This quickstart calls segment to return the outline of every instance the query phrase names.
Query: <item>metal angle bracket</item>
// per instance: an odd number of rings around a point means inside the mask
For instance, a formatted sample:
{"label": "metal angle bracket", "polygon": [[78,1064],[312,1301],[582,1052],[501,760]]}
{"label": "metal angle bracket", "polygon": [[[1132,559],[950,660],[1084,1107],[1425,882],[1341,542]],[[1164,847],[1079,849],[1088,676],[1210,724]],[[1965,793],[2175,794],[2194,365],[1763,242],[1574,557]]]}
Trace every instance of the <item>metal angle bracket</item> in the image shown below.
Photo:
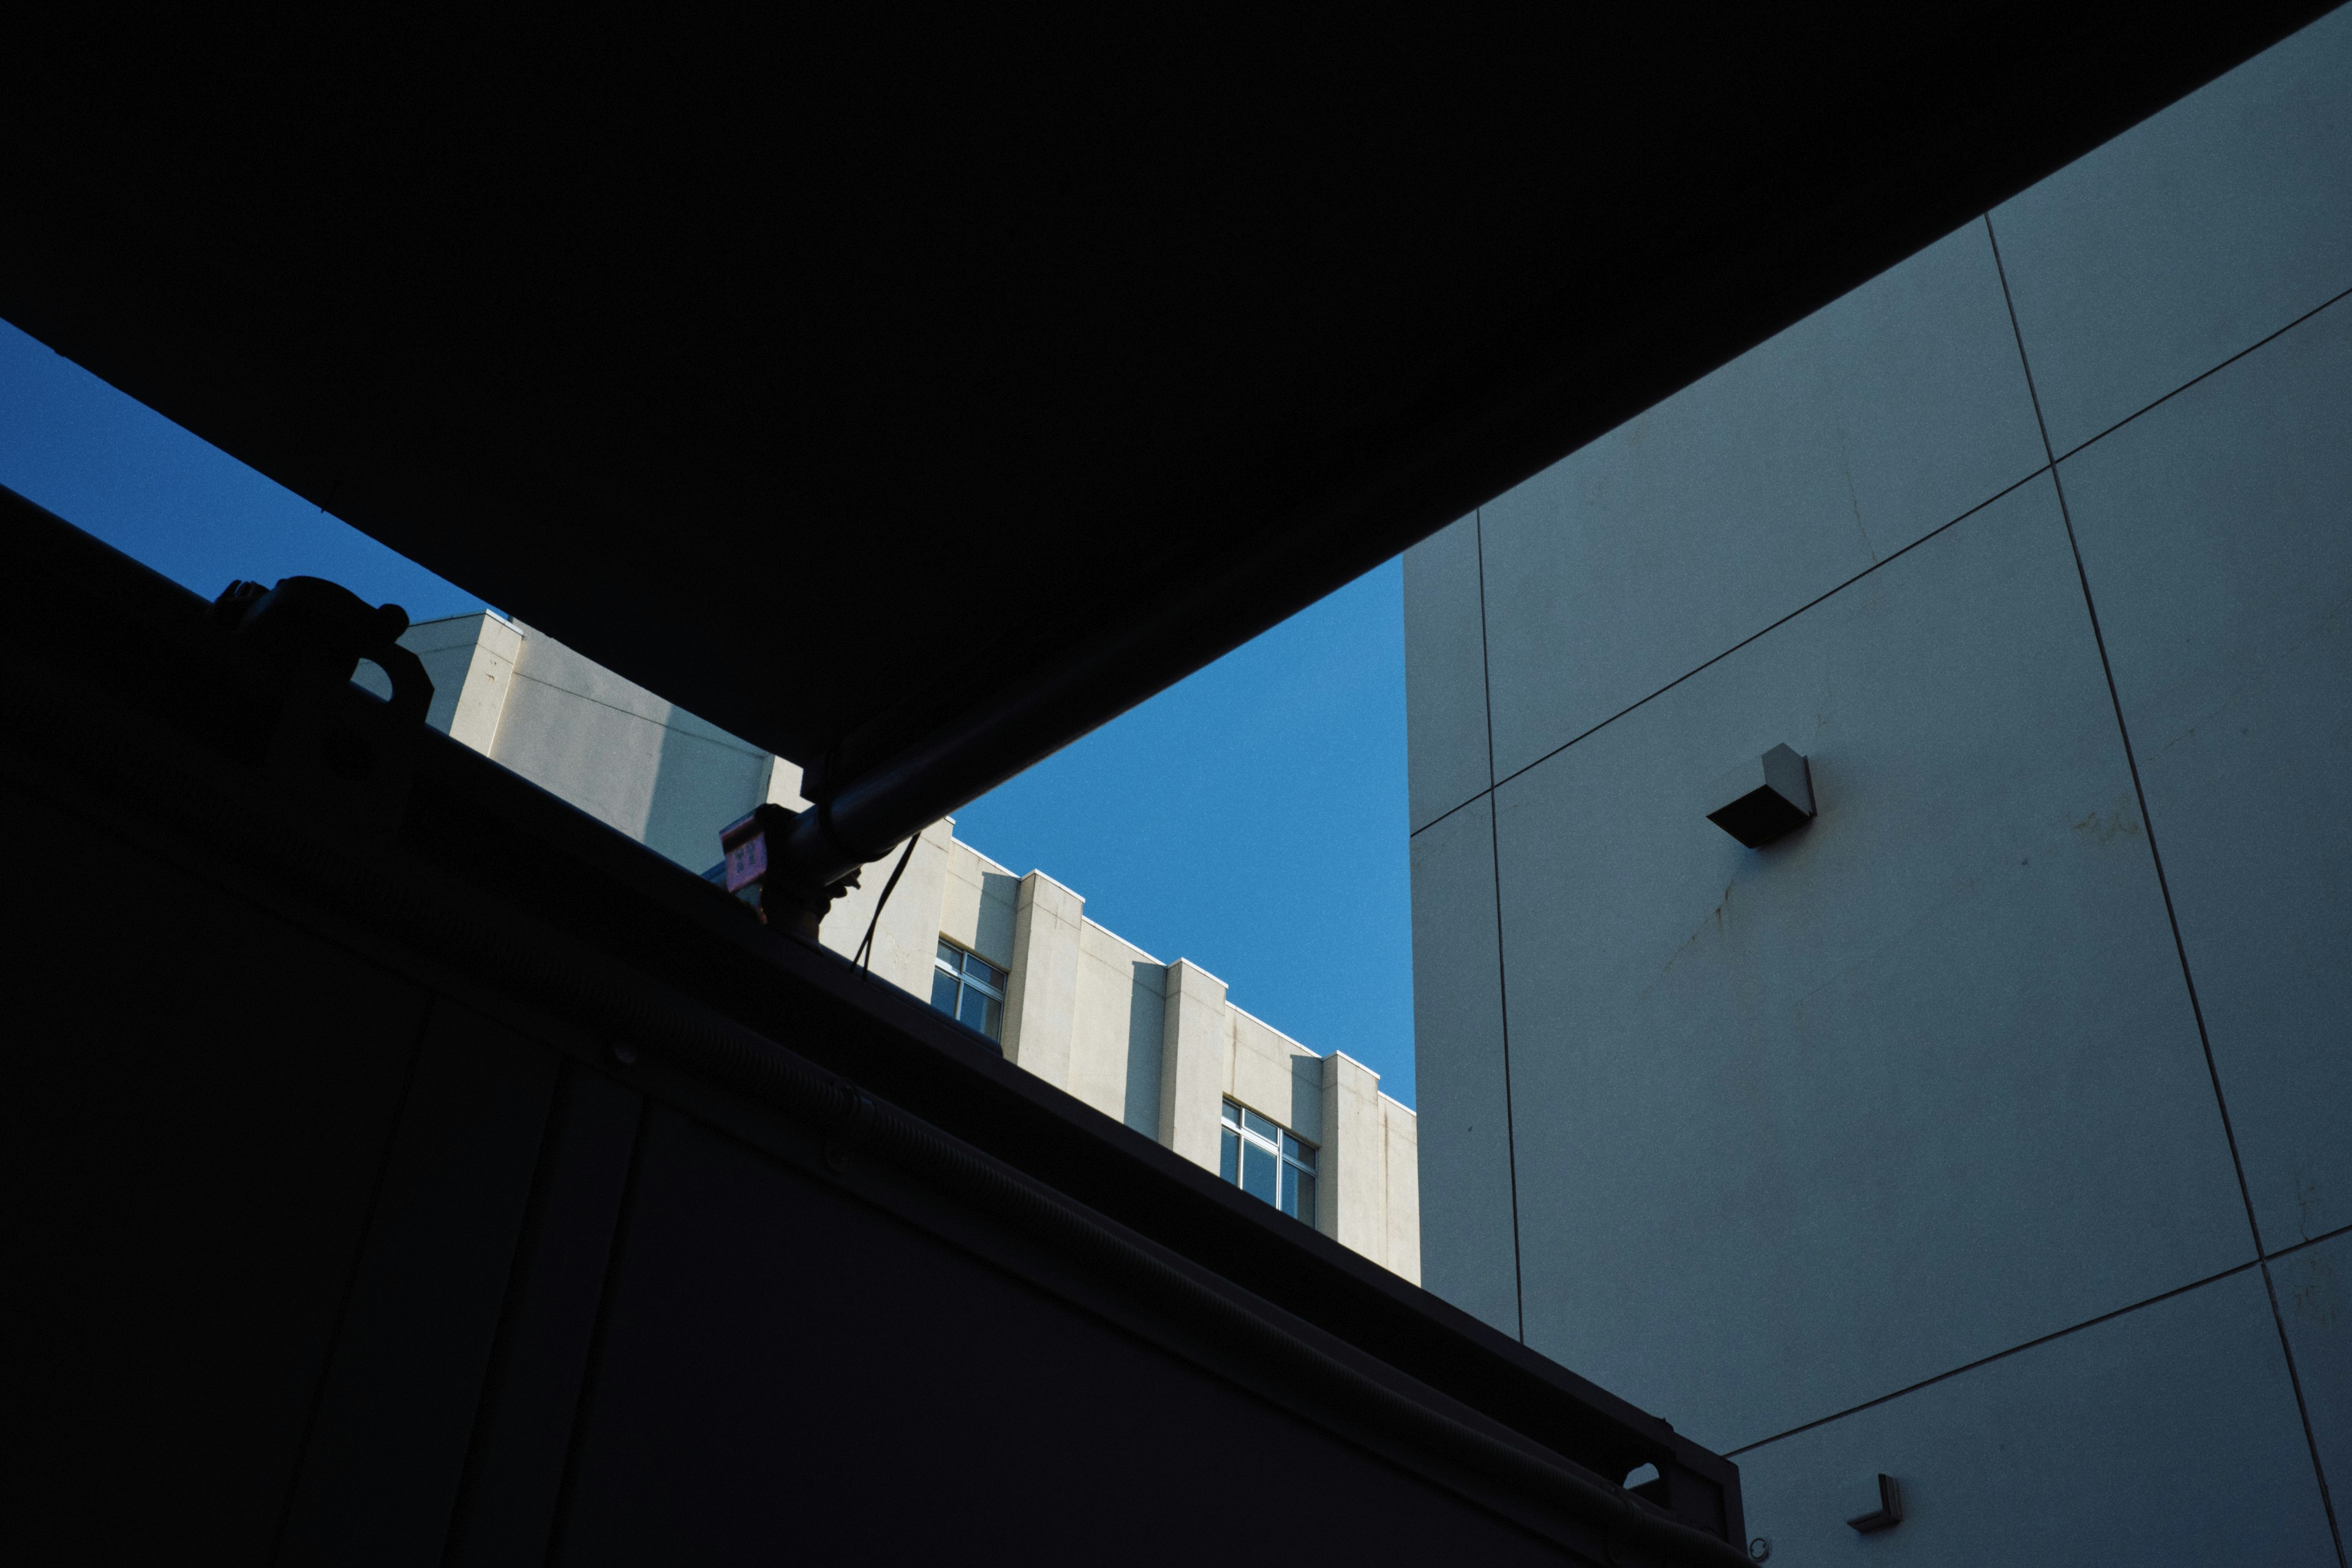
{"label": "metal angle bracket", "polygon": [[1875,1475],[1880,1506],[1874,1510],[1849,1519],[1845,1521],[1858,1532],[1867,1534],[1889,1529],[1902,1521],[1904,1513],[1900,1484],[1895,1479],[1883,1472]]}

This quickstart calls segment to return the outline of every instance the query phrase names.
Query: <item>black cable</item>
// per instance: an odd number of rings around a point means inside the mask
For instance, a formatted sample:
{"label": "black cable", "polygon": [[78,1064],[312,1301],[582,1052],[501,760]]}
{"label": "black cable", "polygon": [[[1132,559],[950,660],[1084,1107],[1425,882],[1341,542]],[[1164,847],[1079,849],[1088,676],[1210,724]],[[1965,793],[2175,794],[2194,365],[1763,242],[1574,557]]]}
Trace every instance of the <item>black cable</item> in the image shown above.
{"label": "black cable", "polygon": [[870,973],[870,951],[881,914],[909,860],[919,837],[918,833],[907,841],[906,848],[883,889],[868,928],[854,962]]}

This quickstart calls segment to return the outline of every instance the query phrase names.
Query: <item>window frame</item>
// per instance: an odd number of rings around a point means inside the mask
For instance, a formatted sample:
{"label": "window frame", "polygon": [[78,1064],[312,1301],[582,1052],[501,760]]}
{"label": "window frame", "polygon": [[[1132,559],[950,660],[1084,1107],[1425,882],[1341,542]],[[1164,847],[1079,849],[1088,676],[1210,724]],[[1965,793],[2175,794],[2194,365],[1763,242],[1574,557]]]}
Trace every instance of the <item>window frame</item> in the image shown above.
{"label": "window frame", "polygon": [[[941,933],[935,947],[933,1007],[962,1026],[1002,1046],[1003,1016],[1008,1007],[1009,970],[1001,968],[970,949]],[[962,1014],[966,991],[975,992],[993,1005],[995,1030],[965,1023]],[[940,975],[953,978],[957,986],[953,1007],[940,1007],[937,989]],[[958,955],[958,963],[951,967],[947,958],[949,952]],[[988,1016],[988,1008],[982,1007],[983,1017]]]}
{"label": "window frame", "polygon": [[[1311,1227],[1319,1229],[1319,1146],[1297,1136],[1295,1131],[1228,1096],[1222,1100],[1220,1131],[1220,1177]],[[1269,1201],[1245,1184],[1246,1153],[1252,1148],[1272,1155],[1276,1163],[1276,1196]],[[1283,1206],[1282,1196],[1286,1184],[1290,1187],[1295,1200],[1303,1190],[1307,1213]],[[1253,1119],[1273,1130],[1271,1136],[1250,1125]],[[1297,1173],[1296,1179],[1286,1184],[1283,1179],[1286,1171]]]}

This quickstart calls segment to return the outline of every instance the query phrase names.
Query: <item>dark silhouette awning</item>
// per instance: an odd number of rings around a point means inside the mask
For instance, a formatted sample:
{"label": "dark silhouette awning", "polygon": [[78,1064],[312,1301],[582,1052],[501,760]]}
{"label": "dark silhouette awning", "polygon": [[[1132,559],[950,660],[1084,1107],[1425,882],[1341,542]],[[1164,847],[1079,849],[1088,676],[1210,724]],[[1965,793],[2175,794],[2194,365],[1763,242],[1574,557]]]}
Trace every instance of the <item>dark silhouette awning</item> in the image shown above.
{"label": "dark silhouette awning", "polygon": [[184,426],[434,570],[747,739],[851,781],[912,778],[866,826],[949,808],[1287,615],[2221,72],[2326,8],[2309,4],[2042,4],[1559,6],[1513,20],[1448,7],[1090,13],[1057,23],[1005,16],[738,32],[676,18],[453,35],[136,30],[12,65],[19,130],[5,151],[0,314]]}

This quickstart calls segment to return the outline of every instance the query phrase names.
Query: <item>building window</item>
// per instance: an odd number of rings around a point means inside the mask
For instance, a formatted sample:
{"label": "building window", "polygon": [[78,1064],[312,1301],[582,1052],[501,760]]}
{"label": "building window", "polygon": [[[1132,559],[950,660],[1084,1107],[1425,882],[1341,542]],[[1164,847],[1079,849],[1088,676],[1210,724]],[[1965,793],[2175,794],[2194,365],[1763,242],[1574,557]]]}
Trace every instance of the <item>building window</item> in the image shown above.
{"label": "building window", "polygon": [[1223,1106],[1221,1171],[1223,1177],[1312,1226],[1316,1222],[1316,1150],[1269,1120],[1228,1100]]}
{"label": "building window", "polygon": [[943,939],[938,942],[932,996],[933,1006],[1001,1044],[1006,973]]}

